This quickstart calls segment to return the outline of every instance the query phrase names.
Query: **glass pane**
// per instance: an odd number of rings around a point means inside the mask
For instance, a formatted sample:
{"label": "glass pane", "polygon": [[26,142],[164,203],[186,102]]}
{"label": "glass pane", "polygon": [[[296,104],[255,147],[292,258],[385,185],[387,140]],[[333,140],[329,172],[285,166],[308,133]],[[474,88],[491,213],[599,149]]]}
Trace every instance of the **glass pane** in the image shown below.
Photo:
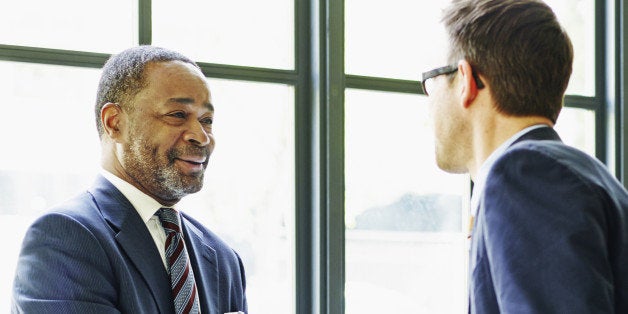
{"label": "glass pane", "polygon": [[596,79],[595,72],[595,0],[545,0],[552,7],[560,22],[567,31],[574,47],[574,54],[573,71],[569,85],[567,90],[567,94],[572,94],[590,96],[595,96],[595,83]]}
{"label": "glass pane", "polygon": [[294,88],[285,85],[265,84],[209,79],[215,109],[214,133],[217,144],[207,169],[205,185],[202,191],[183,199],[181,208],[190,208],[189,212],[218,234],[240,254],[244,262],[247,280],[247,296],[252,313],[294,313],[294,189]]}
{"label": "glass pane", "polygon": [[263,1],[247,0],[218,1],[214,0],[182,0],[173,5],[172,1],[160,0],[153,0],[152,4],[153,18],[152,22],[153,30],[153,44],[160,46],[173,47],[197,61],[272,68],[290,69],[294,68],[294,1],[286,0]]}
{"label": "glass pane", "polygon": [[451,0],[388,0],[385,5],[378,1],[345,0],[345,63],[346,73],[351,74],[404,79],[419,80],[421,73],[433,67],[440,66],[443,61],[443,55],[447,48],[446,34],[440,22],[442,10]]}
{"label": "glass pane", "polygon": [[4,258],[0,260],[0,268],[6,270],[6,277],[0,281],[0,311],[9,311],[11,288],[17,257],[26,228],[43,210],[80,192],[90,185],[99,169],[100,148],[93,113],[95,91],[98,81],[99,70],[22,63],[0,62],[0,92],[5,100],[0,103],[0,140],[6,148],[0,156],[0,230],[4,230]]}
{"label": "glass pane", "polygon": [[[447,0],[388,0],[385,6],[376,1],[345,0],[345,7],[345,61],[346,73],[360,75],[418,80],[421,73],[434,67],[441,66],[448,45],[442,23],[440,22],[442,9],[451,1]],[[594,67],[595,57],[595,25],[593,0],[548,0],[547,2],[555,11],[560,21],[569,34],[574,46],[574,67],[568,93],[593,96],[595,79]]]}
{"label": "glass pane", "polygon": [[71,0],[58,0],[54,1],[40,0],[22,0],[5,3],[3,10],[0,10],[0,29],[5,30],[0,33],[0,44],[29,46],[108,53],[118,52],[133,45],[137,44],[137,1],[121,0],[97,1]]}
{"label": "glass pane", "polygon": [[595,120],[595,112],[591,110],[564,107],[562,110],[557,121],[555,128],[564,142],[570,145],[578,148],[586,152],[592,156],[595,156],[595,139],[596,135]]}
{"label": "glass pane", "polygon": [[450,175],[438,169],[435,162],[433,136],[429,120],[426,98],[422,96],[347,89],[345,115],[346,231],[346,313],[462,313],[466,308],[466,260],[467,256],[466,241],[470,178],[466,175]]}

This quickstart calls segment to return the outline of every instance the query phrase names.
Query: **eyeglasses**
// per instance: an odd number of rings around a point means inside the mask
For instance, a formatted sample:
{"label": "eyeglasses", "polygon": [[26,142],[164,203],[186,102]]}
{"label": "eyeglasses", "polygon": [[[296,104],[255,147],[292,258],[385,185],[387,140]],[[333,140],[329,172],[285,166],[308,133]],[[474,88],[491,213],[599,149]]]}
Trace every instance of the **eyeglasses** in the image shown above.
{"label": "eyeglasses", "polygon": [[[429,96],[428,89],[429,89],[428,84],[429,80],[438,76],[448,74],[455,73],[458,69],[458,65],[449,65],[441,67],[422,73],[421,87],[422,85],[423,93],[427,96]],[[484,86],[483,82],[480,79],[476,71],[472,71],[472,74],[475,81],[478,89],[482,89]]]}

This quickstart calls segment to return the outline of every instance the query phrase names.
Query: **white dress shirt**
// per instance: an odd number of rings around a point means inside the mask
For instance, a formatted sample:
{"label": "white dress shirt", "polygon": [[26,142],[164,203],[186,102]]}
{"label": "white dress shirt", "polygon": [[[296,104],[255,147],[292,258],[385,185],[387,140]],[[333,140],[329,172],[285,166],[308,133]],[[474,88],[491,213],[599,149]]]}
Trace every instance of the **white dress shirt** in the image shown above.
{"label": "white dress shirt", "polygon": [[166,236],[165,231],[159,219],[155,214],[160,208],[165,207],[155,200],[138,189],[134,186],[111,173],[103,169],[102,168],[101,174],[121,192],[129,201],[138,213],[146,225],[152,237],[161,257],[165,267],[167,268],[167,264],[165,256],[165,246]]}
{"label": "white dress shirt", "polygon": [[479,210],[480,199],[483,192],[487,177],[495,161],[504,154],[508,147],[523,135],[535,129],[549,126],[545,124],[537,124],[524,129],[515,134],[503,143],[496,149],[491,154],[484,162],[480,168],[474,181],[474,185],[471,200],[471,214],[474,218]]}

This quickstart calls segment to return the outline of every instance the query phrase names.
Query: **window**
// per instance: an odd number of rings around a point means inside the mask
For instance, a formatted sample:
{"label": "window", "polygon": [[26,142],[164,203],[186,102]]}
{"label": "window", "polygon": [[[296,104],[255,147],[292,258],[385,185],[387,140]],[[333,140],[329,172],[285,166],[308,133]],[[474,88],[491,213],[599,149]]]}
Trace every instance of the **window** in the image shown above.
{"label": "window", "polygon": [[595,96],[595,84],[597,75],[595,72],[596,53],[595,48],[595,7],[596,5],[594,0],[579,0],[575,1],[565,0],[547,0],[546,2],[552,7],[560,22],[566,30],[570,37],[574,50],[574,54],[573,71],[567,94],[574,95],[591,96]]}
{"label": "window", "polygon": [[[198,61],[208,80],[216,108],[214,132],[218,143],[208,166],[204,190],[183,200],[180,205],[239,251],[246,269],[250,313],[346,314],[384,312],[461,313],[466,309],[466,239],[470,186],[469,176],[447,174],[436,168],[425,100],[418,87],[420,73],[439,64],[448,43],[439,22],[441,10],[450,0],[391,0],[386,2],[347,0],[201,1],[121,0],[93,3],[77,0],[44,1],[26,0],[12,3],[10,10],[0,11],[0,26],[7,31],[0,33],[0,90],[5,99],[0,106],[0,139],[4,146],[0,159],[0,225],[8,236],[6,257],[0,265],[0,310],[9,308],[14,267],[25,228],[45,210],[86,189],[99,171],[100,150],[92,113],[100,70],[109,55],[138,44],[152,44],[175,49]],[[594,0],[547,0],[572,38],[576,60],[564,107],[556,127],[563,140],[601,159],[625,178],[623,117],[615,114],[624,113],[623,78],[617,66],[624,63],[620,25],[628,13],[614,11],[616,1]]]}
{"label": "window", "polygon": [[445,33],[440,26],[441,11],[448,4],[450,0],[391,0],[384,4],[374,1],[345,0],[345,69],[347,74],[376,77],[380,77],[411,80],[419,80],[421,73],[441,62],[442,54],[447,45]]}
{"label": "window", "polygon": [[0,264],[3,269],[11,270],[0,282],[0,306],[6,310],[10,301],[13,272],[25,230],[44,210],[86,189],[92,182],[99,166],[99,147],[97,133],[94,126],[93,107],[95,91],[98,81],[98,70],[91,69],[1,61],[0,66],[0,91],[5,99],[0,106],[3,113],[0,117],[0,131],[4,148],[0,158],[0,225],[5,232],[7,256]]}
{"label": "window", "polygon": [[437,168],[434,156],[434,147],[427,105],[423,96],[348,89],[346,93],[345,111],[346,243],[346,282],[345,287],[346,313],[383,313],[387,312],[430,313],[463,313],[466,306],[466,244],[468,227],[469,181],[468,176],[447,174]]}
{"label": "window", "polygon": [[120,0],[89,2],[78,0],[61,0],[55,1],[25,0],[12,3],[0,12],[0,29],[5,30],[0,33],[0,43],[6,45],[14,45],[96,52],[111,53],[117,52],[137,43],[137,4],[132,1]]}
{"label": "window", "polygon": [[189,0],[179,1],[175,5],[171,1],[153,0],[152,4],[153,16],[153,44],[160,46],[173,47],[197,61],[227,64],[286,69],[294,69],[294,3],[290,0],[261,1],[249,0],[223,1]]}
{"label": "window", "polygon": [[[462,313],[467,307],[466,282],[468,214],[470,187],[468,175],[453,175],[443,172],[436,166],[432,130],[430,124],[427,105],[423,96],[389,92],[368,91],[377,88],[374,83],[362,85],[363,90],[347,89],[345,101],[345,166],[346,194],[345,269],[346,273],[345,294],[345,314],[377,312]],[[446,36],[439,23],[442,8],[450,1],[424,2],[396,0],[384,6],[374,3],[345,0],[345,58],[346,74],[417,81],[421,72],[440,64],[446,47]],[[378,22],[373,24],[373,16],[378,16]]]}

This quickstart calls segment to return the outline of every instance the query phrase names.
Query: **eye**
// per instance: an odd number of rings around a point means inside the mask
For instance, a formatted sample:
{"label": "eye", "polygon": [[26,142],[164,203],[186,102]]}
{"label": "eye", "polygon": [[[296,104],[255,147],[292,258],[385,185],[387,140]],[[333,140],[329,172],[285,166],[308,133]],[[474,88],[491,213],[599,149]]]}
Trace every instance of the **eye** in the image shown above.
{"label": "eye", "polygon": [[207,125],[212,125],[213,123],[213,118],[211,117],[205,117],[199,120],[202,124]]}
{"label": "eye", "polygon": [[168,116],[181,119],[185,119],[187,118],[187,114],[185,112],[181,111],[178,111],[174,112],[167,114]]}

